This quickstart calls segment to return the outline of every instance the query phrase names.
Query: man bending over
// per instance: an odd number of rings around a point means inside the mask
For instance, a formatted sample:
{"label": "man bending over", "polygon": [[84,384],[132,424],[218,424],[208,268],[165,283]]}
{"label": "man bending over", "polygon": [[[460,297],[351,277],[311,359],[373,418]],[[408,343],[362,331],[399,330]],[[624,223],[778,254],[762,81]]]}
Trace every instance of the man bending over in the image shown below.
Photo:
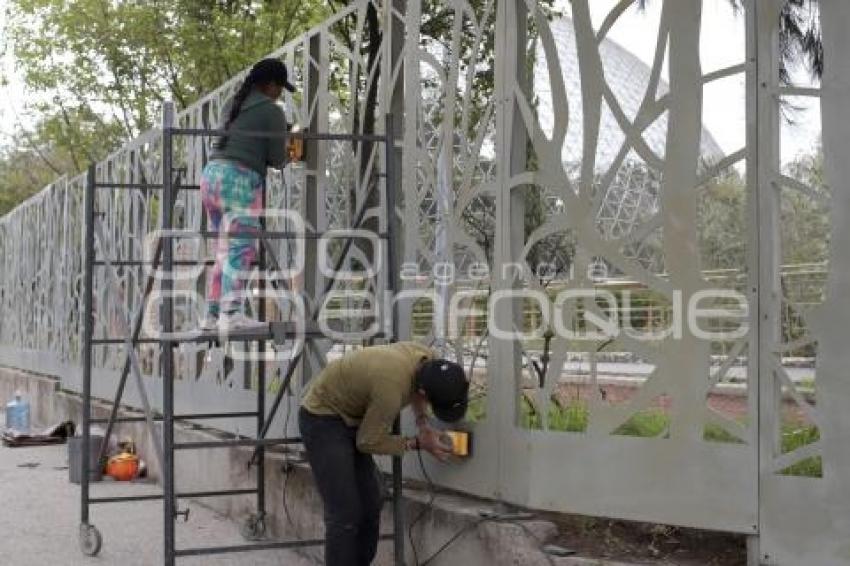
{"label": "man bending over", "polygon": [[[438,432],[428,425],[427,409],[429,405],[436,417],[445,422],[454,422],[464,417],[467,408],[469,383],[461,366],[451,361],[436,359],[432,350],[413,342],[402,342],[389,345],[367,347],[349,354],[329,364],[313,381],[299,411],[299,424],[307,455],[324,506],[325,534],[325,563],[329,566],[368,566],[375,557],[379,536],[380,511],[382,506],[380,485],[372,454],[401,455],[407,451],[423,449],[443,461],[451,454],[451,446],[443,443]],[[406,405],[412,405],[419,433],[415,437],[407,438],[392,434],[392,424]]]}

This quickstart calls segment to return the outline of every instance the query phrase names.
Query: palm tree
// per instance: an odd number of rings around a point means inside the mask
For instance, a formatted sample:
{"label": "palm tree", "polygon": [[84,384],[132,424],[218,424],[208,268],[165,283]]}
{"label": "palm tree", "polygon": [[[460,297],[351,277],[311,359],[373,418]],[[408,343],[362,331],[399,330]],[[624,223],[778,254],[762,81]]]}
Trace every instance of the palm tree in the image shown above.
{"label": "palm tree", "polygon": [[[787,0],[780,12],[780,29],[779,36],[781,60],[780,73],[780,79],[783,84],[789,84],[791,80],[790,68],[802,62],[809,71],[813,79],[821,78],[824,67],[824,60],[822,38],[818,10],[818,0]],[[743,0],[727,0],[734,11],[740,10],[744,8]],[[651,0],[638,0],[638,5],[642,10]]]}
{"label": "palm tree", "polygon": [[818,0],[787,0],[781,11],[780,18],[780,49],[782,61],[780,69],[780,80],[785,84],[790,83],[789,65],[793,65],[801,60],[805,63],[813,78],[821,78],[824,67],[824,59],[822,38],[818,10]]}

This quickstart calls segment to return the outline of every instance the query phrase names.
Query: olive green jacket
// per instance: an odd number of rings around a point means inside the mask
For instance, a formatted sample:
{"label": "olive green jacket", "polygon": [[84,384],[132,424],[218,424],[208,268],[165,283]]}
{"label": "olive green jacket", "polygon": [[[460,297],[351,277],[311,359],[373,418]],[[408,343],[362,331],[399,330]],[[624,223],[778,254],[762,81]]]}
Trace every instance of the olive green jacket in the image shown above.
{"label": "olive green jacket", "polygon": [[358,450],[365,453],[401,455],[405,449],[405,440],[400,436],[392,434],[392,427],[402,408],[410,403],[414,385],[414,375],[421,361],[434,359],[434,351],[415,342],[401,342],[390,345],[374,346],[358,350],[332,362],[314,379],[302,403],[305,410],[318,415],[339,415],[348,426],[358,428],[356,442]]}

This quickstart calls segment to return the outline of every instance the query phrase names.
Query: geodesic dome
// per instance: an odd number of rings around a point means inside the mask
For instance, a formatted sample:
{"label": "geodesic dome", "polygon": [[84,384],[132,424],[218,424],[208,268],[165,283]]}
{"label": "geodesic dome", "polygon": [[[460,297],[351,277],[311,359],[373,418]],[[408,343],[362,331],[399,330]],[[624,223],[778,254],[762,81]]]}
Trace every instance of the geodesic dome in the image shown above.
{"label": "geodesic dome", "polygon": [[[618,167],[613,181],[606,190],[597,217],[597,226],[606,237],[615,238],[629,233],[642,218],[657,211],[661,172],[650,166],[633,151],[629,151]],[[563,160],[567,171],[574,171],[582,161],[583,137],[583,110],[581,84],[575,32],[572,18],[560,17],[549,23],[554,37],[569,103],[569,124],[563,151]],[[599,46],[602,64],[606,78],[626,117],[633,122],[646,97],[647,86],[650,82],[650,67],[633,54],[612,40],[605,38]],[[616,163],[626,137],[608,104],[603,104],[600,120],[600,132],[596,150],[596,170],[601,176]],[[544,131],[550,132],[554,122],[552,97],[546,58],[542,46],[538,45],[535,50],[534,83],[533,87],[537,105],[537,114]],[[643,130],[642,137],[651,150],[663,160],[667,138],[667,116],[666,111]],[[723,156],[723,152],[710,133],[703,127],[701,152],[703,162],[716,162]],[[651,102],[665,95],[670,88],[662,79]]]}

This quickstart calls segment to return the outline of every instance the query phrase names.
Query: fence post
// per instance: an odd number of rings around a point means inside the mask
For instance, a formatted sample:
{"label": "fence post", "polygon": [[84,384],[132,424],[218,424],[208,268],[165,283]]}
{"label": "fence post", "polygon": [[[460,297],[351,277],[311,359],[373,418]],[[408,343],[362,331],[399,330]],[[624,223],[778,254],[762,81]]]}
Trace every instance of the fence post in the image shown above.
{"label": "fence post", "polygon": [[[173,420],[174,412],[174,354],[171,340],[167,338],[160,341],[163,395],[163,437],[164,459],[162,474],[163,478],[164,544],[165,566],[175,566],[175,519],[174,452],[173,448],[174,438]],[[170,100],[163,104],[162,115],[162,179],[163,189],[161,201],[162,219],[161,229],[166,232],[172,229],[173,196],[172,175],[172,130],[174,123],[174,104]],[[162,309],[161,332],[167,335],[173,332],[173,301],[170,293],[173,289],[173,282],[170,278],[173,265],[173,241],[171,237],[167,237],[162,240],[163,259],[162,266],[164,274],[160,284],[163,297]]]}

